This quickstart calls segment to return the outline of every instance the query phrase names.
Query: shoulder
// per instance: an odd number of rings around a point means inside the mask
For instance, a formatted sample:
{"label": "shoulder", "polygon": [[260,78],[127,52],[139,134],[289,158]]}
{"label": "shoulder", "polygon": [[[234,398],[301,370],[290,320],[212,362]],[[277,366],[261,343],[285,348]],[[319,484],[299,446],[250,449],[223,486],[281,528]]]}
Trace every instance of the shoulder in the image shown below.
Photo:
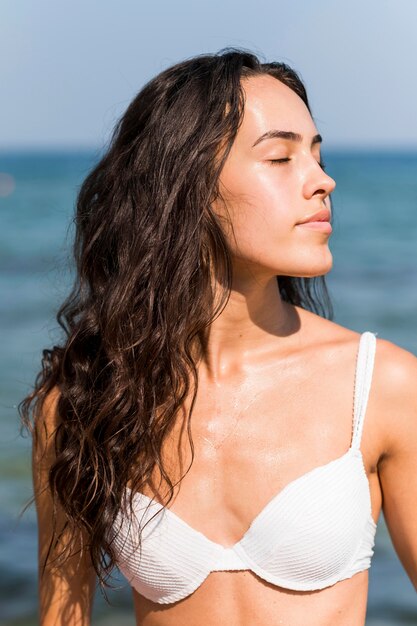
{"label": "shoulder", "polygon": [[61,393],[57,385],[46,393],[40,392],[34,415],[33,461],[37,464],[45,464],[50,465],[54,457],[54,442],[55,434],[60,422],[58,410],[58,404]]}
{"label": "shoulder", "polygon": [[384,433],[386,444],[385,456],[395,454],[411,445],[415,447],[417,453],[417,357],[412,353],[388,340],[381,338],[377,338],[373,378],[373,394],[377,403]]}
{"label": "shoulder", "polygon": [[[411,352],[386,339],[376,336],[376,347],[373,378],[373,385],[378,384],[383,391],[385,399],[391,398],[399,401],[403,396],[410,400],[412,396],[415,400],[417,393],[417,357]],[[349,348],[356,350],[362,333],[358,332],[327,319],[321,317],[314,313],[295,307],[299,314],[304,330],[303,335],[310,338],[311,343],[317,347],[336,346]]]}
{"label": "shoulder", "polygon": [[386,339],[377,337],[376,343],[377,359],[376,364],[381,382],[385,382],[391,390],[396,392],[401,391],[405,392],[410,391],[417,390],[417,357],[411,352]]}
{"label": "shoulder", "polygon": [[44,424],[50,428],[56,427],[58,423],[58,404],[61,393],[59,388],[56,384],[53,388],[46,392],[41,389],[38,396],[39,401],[35,413],[35,418],[36,422]]}
{"label": "shoulder", "polygon": [[[417,454],[417,357],[411,352],[386,339],[376,336],[376,347],[369,402],[372,413],[375,417],[375,435],[381,443],[381,456],[386,456],[415,445]],[[303,312],[306,334],[312,336],[316,345],[325,348],[328,354],[336,354],[341,372],[347,371],[357,350],[361,334],[310,312]]]}

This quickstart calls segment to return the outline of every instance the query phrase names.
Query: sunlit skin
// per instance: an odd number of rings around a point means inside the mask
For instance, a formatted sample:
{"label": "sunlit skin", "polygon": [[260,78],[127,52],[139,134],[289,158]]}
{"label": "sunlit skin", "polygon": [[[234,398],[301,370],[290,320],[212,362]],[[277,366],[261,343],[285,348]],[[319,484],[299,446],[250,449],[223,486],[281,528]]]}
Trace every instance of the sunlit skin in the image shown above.
{"label": "sunlit skin", "polygon": [[[295,227],[298,222],[326,206],[330,210],[329,194],[334,190],[336,183],[320,166],[321,150],[318,131],[304,102],[288,87],[270,76],[262,76],[245,81],[246,103],[243,123],[221,174],[221,191],[230,213],[236,240],[233,247],[237,259],[243,261],[246,268],[235,272],[235,281],[253,284],[253,272],[265,282],[277,274],[296,276],[315,276],[327,273],[332,267],[332,257],[328,245],[328,236]],[[295,132],[302,136],[302,142],[273,137],[258,140],[266,133],[276,129]]]}
{"label": "sunlit skin", "polygon": [[[275,275],[316,276],[328,273],[333,266],[328,234],[296,225],[301,220],[330,204],[329,198],[336,182],[321,169],[320,143],[312,141],[319,133],[303,101],[290,89],[268,75],[245,80],[246,103],[243,122],[221,175],[221,191],[226,205],[219,202],[213,207],[221,218],[233,250],[233,288],[229,302],[210,328],[208,351],[199,366],[199,390],[193,411],[192,428],[196,456],[170,507],[182,520],[216,542],[228,547],[240,540],[257,514],[285,485],[313,468],[337,458],[349,448],[351,437],[354,370],[360,334],[281,300]],[[142,626],[170,626],[174,624],[252,626],[363,626],[365,619],[368,584],[368,570],[318,592],[296,592],[267,584],[250,571],[213,572],[190,597],[168,606],[154,604],[133,591],[137,623]],[[395,479],[417,469],[415,460],[399,469],[394,460],[378,465],[390,446],[391,418],[400,394],[387,394],[387,380],[392,380],[392,370],[402,371],[406,388],[417,368],[407,352],[380,338],[361,448],[370,485],[373,518],[377,522],[382,506],[381,476],[385,476],[387,489],[395,489]],[[165,461],[174,478],[179,478],[191,460],[184,433],[179,426],[165,446]],[[417,488],[414,480],[414,490],[402,499],[391,494],[392,508],[387,512],[398,535],[404,528],[406,515],[417,521],[413,504]],[[271,139],[253,145],[260,136],[274,129],[294,132],[302,136],[302,141]],[[409,405],[403,407],[402,442],[411,434]],[[402,552],[417,552],[412,522]],[[414,558],[408,562],[410,575],[417,578]],[[163,501],[163,489],[156,494]],[[396,518],[398,506],[403,518]],[[280,164],[270,161],[290,159]],[[147,495],[155,495],[151,486]]]}
{"label": "sunlit skin", "polygon": [[[199,385],[191,422],[195,458],[168,507],[187,524],[223,546],[230,546],[240,540],[263,507],[291,481],[345,453],[351,443],[354,377],[359,333],[280,299],[276,275],[308,277],[324,275],[332,269],[331,234],[296,224],[324,207],[330,208],[330,196],[336,182],[322,170],[318,129],[302,100],[290,89],[272,77],[262,76],[243,80],[246,98],[243,122],[221,175],[221,190],[225,203],[218,201],[213,207],[221,220],[233,251],[233,282],[231,296],[225,308],[209,329],[208,351],[198,365]],[[364,425],[361,449],[370,489],[372,516],[377,523],[382,507],[396,550],[412,583],[417,589],[417,384],[417,357],[390,342],[378,337],[373,379]],[[132,590],[137,626],[364,626],[368,586],[368,569],[317,592],[298,592],[270,585],[249,571],[211,572],[199,588],[183,600],[169,605],[155,604]],[[45,582],[49,595],[57,598],[50,620],[44,619],[42,626],[61,623],[82,626],[90,624],[91,600],[85,601],[86,586],[93,596],[93,581],[81,585],[82,577],[65,576]],[[181,478],[191,461],[189,442],[179,420],[162,449],[163,464],[174,483]],[[55,621],[63,602],[60,593],[76,606],[77,619],[70,622]],[[303,140],[268,139],[252,146],[261,135],[274,130],[297,132]],[[155,469],[152,483],[143,492],[164,501],[167,492],[162,487],[154,491],[160,477]],[[51,535],[45,521],[41,536]]]}
{"label": "sunlit skin", "polygon": [[[220,379],[234,369],[241,367],[249,350],[248,358],[253,358],[253,349],[270,341],[270,333],[285,332],[294,324],[293,315],[282,305],[276,285],[276,275],[309,277],[323,275],[330,271],[333,260],[329,245],[329,234],[296,224],[325,207],[330,210],[330,194],[337,184],[321,167],[321,144],[317,141],[319,133],[305,104],[289,87],[269,76],[261,76],[243,81],[246,97],[244,119],[221,175],[220,190],[226,206],[219,201],[214,207],[228,233],[234,256],[233,290],[227,308],[211,326],[209,353],[206,358],[208,373],[214,379]],[[302,141],[292,141],[280,138],[258,139],[266,133],[274,130],[290,131],[302,136]]]}

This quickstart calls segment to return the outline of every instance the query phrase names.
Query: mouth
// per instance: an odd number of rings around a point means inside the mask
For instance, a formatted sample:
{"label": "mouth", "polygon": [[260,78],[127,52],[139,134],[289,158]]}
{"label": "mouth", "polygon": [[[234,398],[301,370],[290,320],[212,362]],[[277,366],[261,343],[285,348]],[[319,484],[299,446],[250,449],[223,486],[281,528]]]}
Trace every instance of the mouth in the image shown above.
{"label": "mouth", "polygon": [[320,222],[330,223],[331,216],[331,212],[327,209],[323,209],[309,216],[297,223],[297,225],[303,224],[322,223]]}
{"label": "mouth", "polygon": [[332,227],[329,221],[311,221],[310,222],[306,222],[304,223],[298,224],[299,227],[304,229],[315,230],[329,234],[333,233],[332,232]]}
{"label": "mouth", "polygon": [[307,217],[303,220],[296,224],[301,227],[319,231],[329,235],[332,233],[332,227],[330,223],[331,215],[331,211],[327,209],[323,209]]}

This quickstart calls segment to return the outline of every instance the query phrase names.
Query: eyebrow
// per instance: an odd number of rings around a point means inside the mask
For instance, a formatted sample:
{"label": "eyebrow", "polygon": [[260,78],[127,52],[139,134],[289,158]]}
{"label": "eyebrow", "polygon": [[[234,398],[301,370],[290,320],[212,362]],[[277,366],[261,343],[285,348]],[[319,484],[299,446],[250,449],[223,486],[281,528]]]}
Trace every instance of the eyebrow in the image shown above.
{"label": "eyebrow", "polygon": [[[268,139],[278,138],[295,142],[301,142],[304,138],[298,133],[290,131],[276,130],[270,130],[265,133],[258,138],[255,142],[252,147],[254,147],[261,142]],[[317,134],[312,138],[311,146],[312,146],[323,141],[321,135]]]}

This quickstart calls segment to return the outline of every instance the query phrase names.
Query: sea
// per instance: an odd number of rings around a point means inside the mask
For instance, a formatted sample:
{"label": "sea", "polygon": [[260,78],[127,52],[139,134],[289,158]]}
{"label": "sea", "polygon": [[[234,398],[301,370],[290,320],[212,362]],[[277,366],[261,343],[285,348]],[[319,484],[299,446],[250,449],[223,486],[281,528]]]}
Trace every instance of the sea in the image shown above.
{"label": "sea", "polygon": [[[41,351],[60,339],[55,314],[69,287],[71,276],[71,249],[75,198],[82,181],[100,156],[99,150],[49,150],[25,151],[1,151],[0,156],[0,322],[1,341],[0,362],[0,623],[4,626],[31,626],[37,624],[37,527],[34,505],[21,512],[32,495],[30,447],[30,438],[21,434],[17,405],[30,389],[40,365]],[[322,151],[327,171],[338,182],[333,197],[333,231],[329,243],[333,258],[333,266],[326,279],[334,310],[334,321],[358,332],[369,330],[417,355],[417,151],[340,149]],[[366,626],[417,625],[417,594],[394,548],[382,512],[377,527],[375,552],[370,573]],[[118,589],[109,592],[109,606],[99,590],[95,597],[92,624],[99,626],[134,626],[131,592],[123,578],[116,575]],[[392,428],[397,427],[392,414]]]}

